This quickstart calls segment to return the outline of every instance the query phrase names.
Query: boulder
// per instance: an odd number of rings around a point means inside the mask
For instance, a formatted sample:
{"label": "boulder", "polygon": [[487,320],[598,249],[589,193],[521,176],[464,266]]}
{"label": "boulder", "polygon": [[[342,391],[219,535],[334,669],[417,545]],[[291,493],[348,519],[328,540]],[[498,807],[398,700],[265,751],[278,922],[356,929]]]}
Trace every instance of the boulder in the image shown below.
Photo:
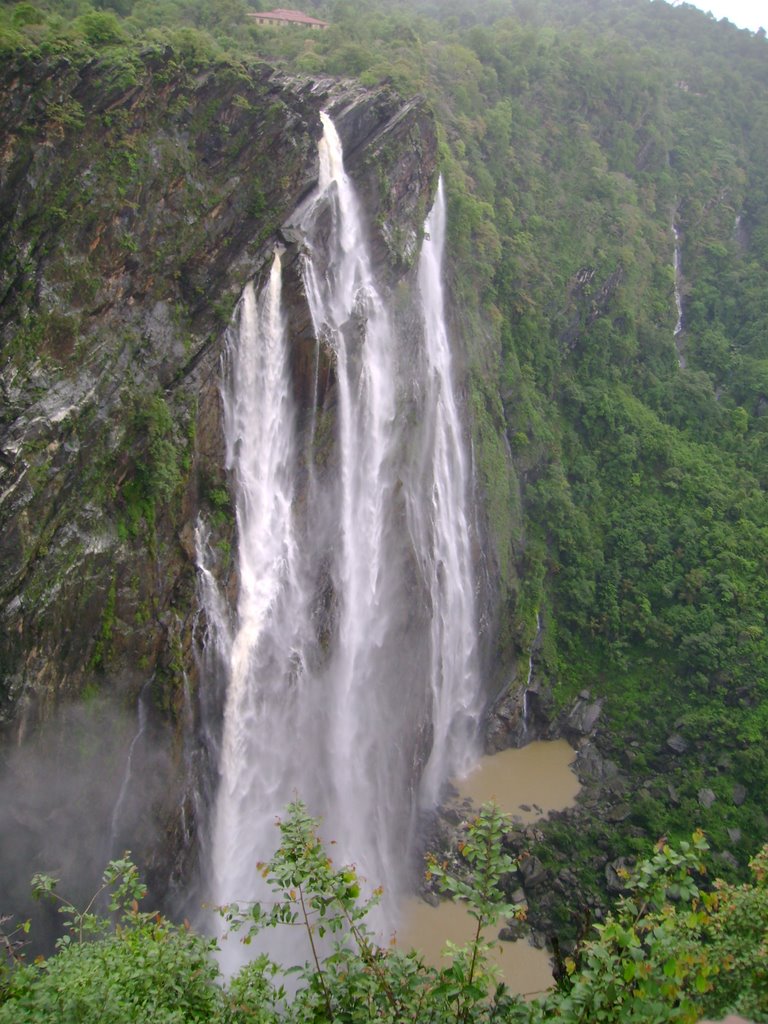
{"label": "boulder", "polygon": [[571,711],[566,721],[566,729],[579,736],[588,736],[595,730],[602,710],[603,702],[602,698],[592,702],[579,699]]}
{"label": "boulder", "polygon": [[[590,786],[604,788],[619,795],[625,788],[625,783],[618,766],[615,762],[603,757],[593,742],[587,740],[579,748],[575,763],[575,770],[579,779],[587,788],[583,795],[583,799],[590,800]],[[591,793],[594,797],[594,788]]]}
{"label": "boulder", "polygon": [[675,754],[683,754],[688,750],[689,746],[688,742],[678,733],[673,733],[666,739],[666,747]]}
{"label": "boulder", "polygon": [[605,877],[608,890],[613,893],[623,893],[628,891],[627,882],[629,873],[633,865],[633,861],[625,857],[619,857],[605,865]]}
{"label": "boulder", "polygon": [[612,823],[618,823],[626,820],[631,815],[632,811],[631,806],[627,803],[622,802],[608,809],[605,815],[606,820]]}
{"label": "boulder", "polygon": [[736,857],[728,850],[724,850],[715,854],[715,858],[721,862],[727,865],[734,870],[738,870],[740,865]]}
{"label": "boulder", "polygon": [[510,942],[515,941],[521,938],[526,934],[528,927],[524,922],[514,918],[510,918],[500,930],[498,934],[499,941]]}
{"label": "boulder", "polygon": [[549,873],[540,860],[535,855],[531,855],[520,860],[518,867],[525,889],[532,889],[542,884],[549,877]]}
{"label": "boulder", "polygon": [[464,812],[460,808],[453,806],[448,806],[441,809],[441,815],[443,819],[451,825],[458,826],[465,820],[466,816]]}

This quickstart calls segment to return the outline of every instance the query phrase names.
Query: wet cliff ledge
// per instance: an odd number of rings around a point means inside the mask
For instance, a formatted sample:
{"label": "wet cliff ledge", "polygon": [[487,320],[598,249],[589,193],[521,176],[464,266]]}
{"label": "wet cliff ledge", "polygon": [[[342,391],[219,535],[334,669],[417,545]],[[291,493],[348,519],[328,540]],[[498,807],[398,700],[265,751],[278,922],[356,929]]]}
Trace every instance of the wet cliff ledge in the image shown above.
{"label": "wet cliff ledge", "polygon": [[364,90],[355,83],[287,77],[267,66],[191,65],[166,47],[101,59],[70,54],[10,62],[1,72],[0,105],[4,136],[0,162],[0,610],[0,724],[19,738],[68,699],[107,692],[134,706],[138,692],[151,679],[152,703],[171,721],[182,712],[182,676],[195,674],[190,649],[195,580],[190,537],[199,506],[226,524],[229,515],[220,450],[217,375],[221,335],[244,281],[263,263],[281,224],[315,183],[321,108],[331,111],[344,141],[350,171],[371,214],[380,269],[392,284],[415,257],[417,235],[435,185],[437,146],[432,116],[421,99],[406,102],[387,88]]}

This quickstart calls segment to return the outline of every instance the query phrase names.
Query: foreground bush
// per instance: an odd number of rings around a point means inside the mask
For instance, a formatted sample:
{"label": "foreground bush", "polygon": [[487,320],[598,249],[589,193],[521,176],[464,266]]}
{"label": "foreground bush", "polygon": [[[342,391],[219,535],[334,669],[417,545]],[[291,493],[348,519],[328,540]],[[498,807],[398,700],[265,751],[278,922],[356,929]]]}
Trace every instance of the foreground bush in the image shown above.
{"label": "foreground bush", "polygon": [[[754,884],[737,886],[716,882],[708,887],[703,858],[708,848],[701,833],[675,850],[662,841],[627,881],[628,892],[596,932],[564,965],[559,987],[539,1002],[526,1004],[499,984],[480,933],[514,910],[499,899],[499,879],[514,867],[500,845],[506,821],[496,808],[488,804],[471,827],[462,853],[467,871],[462,878],[450,877],[437,862],[429,867],[455,899],[463,899],[476,924],[475,937],[464,947],[447,946],[447,966],[439,971],[424,964],[418,953],[380,947],[364,922],[380,891],[363,900],[354,868],[334,866],[317,835],[316,823],[297,802],[280,825],[281,846],[263,871],[277,898],[268,905],[222,907],[228,925],[248,943],[266,928],[300,926],[310,939],[311,961],[285,971],[262,954],[225,984],[215,957],[215,944],[157,915],[138,910],[145,892],[134,865],[126,859],[110,863],[99,891],[83,911],[58,896],[53,878],[35,876],[35,893],[59,900],[67,931],[55,955],[26,965],[12,939],[5,935],[6,963],[0,970],[0,1024],[146,1024],[270,1024],[298,1022],[456,1022],[463,1024],[482,1022],[695,1022],[703,1016],[739,1012],[757,1022],[768,1021],[768,846],[753,861]],[[285,991],[285,973],[295,975],[290,998]],[[106,912],[95,911],[108,899]]]}

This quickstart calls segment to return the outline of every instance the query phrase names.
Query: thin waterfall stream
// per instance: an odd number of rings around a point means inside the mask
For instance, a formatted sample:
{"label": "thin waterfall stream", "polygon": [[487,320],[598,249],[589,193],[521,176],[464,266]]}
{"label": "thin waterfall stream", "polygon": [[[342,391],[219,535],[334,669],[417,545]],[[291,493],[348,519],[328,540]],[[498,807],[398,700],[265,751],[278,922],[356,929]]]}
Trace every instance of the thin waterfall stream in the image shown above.
{"label": "thin waterfall stream", "polygon": [[[225,691],[223,720],[211,745],[219,765],[209,845],[211,904],[267,898],[256,864],[269,858],[277,843],[276,819],[296,796],[318,817],[336,863],[354,863],[368,890],[382,884],[385,894],[374,925],[384,937],[395,928],[399,901],[409,882],[411,847],[421,809],[434,805],[447,778],[466,770],[476,756],[480,700],[472,550],[471,473],[453,375],[442,279],[446,212],[442,182],[427,222],[415,289],[418,340],[406,335],[375,275],[366,216],[344,167],[341,141],[332,120],[324,113],[317,190],[300,208],[291,226],[302,235],[301,273],[316,341],[314,403],[321,348],[334,367],[333,406],[299,411],[291,379],[291,338],[284,306],[282,253],[276,251],[263,286],[247,285],[227,334],[222,391],[227,462],[236,514],[238,596],[232,608],[212,572],[205,523],[197,527],[199,595],[209,625],[203,643],[212,687]],[[333,414],[334,458],[316,461],[318,423]],[[224,970],[233,971],[253,953],[232,938],[222,942]],[[282,949],[270,933],[270,954],[285,963],[304,959],[291,933]]]}
{"label": "thin waterfall stream", "polygon": [[108,858],[119,856],[121,852],[118,848],[120,840],[121,826],[124,828],[123,818],[133,782],[134,768],[134,759],[137,749],[143,741],[147,727],[148,699],[147,695],[153,679],[149,679],[142,688],[139,694],[137,702],[137,728],[129,746],[126,758],[126,762],[121,784],[110,821],[110,832],[108,844]]}
{"label": "thin waterfall stream", "polygon": [[683,328],[683,308],[681,287],[682,283],[682,261],[680,232],[677,224],[673,223],[672,228],[674,236],[674,295],[677,317],[674,333],[674,340],[679,368],[686,369],[687,363],[684,351],[682,334]]}
{"label": "thin waterfall stream", "polygon": [[537,612],[536,625],[536,632],[529,653],[527,677],[523,693],[522,722],[522,741],[520,745],[523,745],[528,739],[530,724],[530,691],[534,673],[534,661],[535,655],[541,641],[543,626],[541,612]]}

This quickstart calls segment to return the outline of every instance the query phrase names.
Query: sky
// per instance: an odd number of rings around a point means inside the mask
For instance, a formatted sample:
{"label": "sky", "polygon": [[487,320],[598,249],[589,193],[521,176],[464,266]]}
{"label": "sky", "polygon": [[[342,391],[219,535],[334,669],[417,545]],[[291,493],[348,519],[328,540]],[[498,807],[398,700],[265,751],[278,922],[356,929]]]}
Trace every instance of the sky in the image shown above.
{"label": "sky", "polygon": [[768,0],[708,0],[694,0],[694,5],[706,12],[711,12],[718,20],[724,17],[741,28],[747,28],[755,32],[761,27],[768,29]]}

